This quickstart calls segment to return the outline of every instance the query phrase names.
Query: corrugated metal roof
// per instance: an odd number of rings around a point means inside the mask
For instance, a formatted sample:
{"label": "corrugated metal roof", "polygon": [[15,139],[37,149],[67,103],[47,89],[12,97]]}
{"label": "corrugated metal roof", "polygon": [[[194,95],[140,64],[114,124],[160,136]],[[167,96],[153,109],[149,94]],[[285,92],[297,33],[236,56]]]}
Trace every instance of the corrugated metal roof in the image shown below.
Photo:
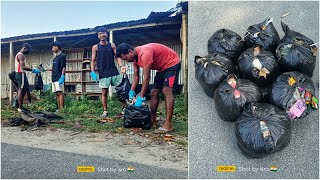
{"label": "corrugated metal roof", "polygon": [[93,28],[88,28],[75,30],[65,31],[51,32],[34,34],[30,34],[5,38],[1,39],[2,43],[4,43],[17,40],[23,40],[23,39],[40,37],[55,36],[68,35],[85,33],[89,33],[93,32],[100,27],[104,27],[110,30],[111,29],[134,26],[139,25],[145,24],[154,23],[177,21],[181,21],[181,13],[176,13],[174,17],[171,15],[175,13],[173,10],[174,9],[180,10],[177,7],[182,7],[183,11],[187,11],[187,2],[179,2],[176,7],[171,9],[169,11],[163,12],[151,12],[147,18],[143,19],[127,21],[120,22],[107,24],[105,25],[97,26]]}

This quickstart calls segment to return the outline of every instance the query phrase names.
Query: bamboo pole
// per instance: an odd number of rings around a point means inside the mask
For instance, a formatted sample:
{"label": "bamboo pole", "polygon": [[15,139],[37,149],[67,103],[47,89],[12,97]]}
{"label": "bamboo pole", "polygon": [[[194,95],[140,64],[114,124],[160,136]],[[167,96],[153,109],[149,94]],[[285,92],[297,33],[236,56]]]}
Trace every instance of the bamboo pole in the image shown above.
{"label": "bamboo pole", "polygon": [[[13,42],[10,42],[9,51],[9,66],[10,72],[14,70],[13,66],[14,62],[14,57],[12,56],[14,56],[13,52],[14,54],[13,50],[14,52],[13,47]],[[12,103],[13,99],[13,86],[12,81],[9,81],[9,102]]]}
{"label": "bamboo pole", "polygon": [[184,81],[183,85],[184,101],[185,107],[187,110],[188,106],[188,60],[187,56],[188,52],[187,45],[187,27],[186,14],[182,14],[182,54],[183,66],[184,77],[183,81]]}
{"label": "bamboo pole", "polygon": [[[111,98],[112,98],[112,88],[111,83],[108,89],[108,97]],[[113,43],[113,31],[109,31],[109,42],[112,43]]]}
{"label": "bamboo pole", "polygon": [[[52,63],[52,67],[51,68],[53,68],[53,60],[54,60],[56,54],[54,52],[52,52],[53,54],[52,54],[52,62],[49,63]],[[63,92],[66,89],[65,83],[63,84]],[[55,36],[53,37],[53,42],[57,40],[57,37]],[[52,50],[52,47],[49,48]],[[50,71],[52,73],[52,71]],[[53,86],[53,84],[52,85]],[[51,89],[51,90],[53,90]],[[66,74],[65,75],[66,75]],[[52,87],[51,87],[52,88]]]}
{"label": "bamboo pole", "polygon": [[[55,35],[53,38],[53,42],[57,40],[57,37]],[[53,59],[55,57],[55,53],[53,51]]]}

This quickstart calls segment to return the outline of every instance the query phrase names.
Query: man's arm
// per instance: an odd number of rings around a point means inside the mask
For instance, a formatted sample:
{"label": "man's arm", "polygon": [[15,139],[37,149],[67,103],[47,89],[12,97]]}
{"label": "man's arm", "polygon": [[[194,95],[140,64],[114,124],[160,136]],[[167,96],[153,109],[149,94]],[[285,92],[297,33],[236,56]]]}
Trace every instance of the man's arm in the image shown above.
{"label": "man's arm", "polygon": [[97,49],[97,45],[94,45],[92,48],[92,56],[91,67],[91,71],[94,72],[96,63],[96,59]]}
{"label": "man's arm", "polygon": [[135,64],[133,64],[134,71],[134,75],[132,84],[131,89],[132,90],[134,91],[135,90],[137,85],[138,85],[139,81],[139,67]]}
{"label": "man's arm", "polygon": [[32,71],[32,68],[26,66],[25,63],[25,57],[21,54],[19,54],[18,57],[18,59],[20,63],[21,69],[25,70],[26,71]]}
{"label": "man's arm", "polygon": [[149,84],[150,80],[151,66],[153,62],[153,51],[151,50],[146,50],[141,57],[141,59],[140,59],[143,63],[143,77],[142,88],[140,93],[140,97],[144,97],[148,89]]}
{"label": "man's arm", "polygon": [[[117,62],[121,69],[122,66],[122,63],[121,58],[117,57],[119,58],[116,58]],[[116,45],[113,43],[111,43],[111,45],[115,55],[116,55]]]}
{"label": "man's arm", "polygon": [[[116,59],[118,64],[120,68],[121,73],[124,73],[122,74],[126,73],[126,67],[123,66],[121,58],[117,57]],[[115,55],[116,55],[116,45],[113,43],[111,44]]]}
{"label": "man's arm", "polygon": [[150,66],[145,66],[143,69],[143,77],[142,88],[140,93],[140,97],[142,97],[142,99],[145,95],[148,89],[149,84],[150,80],[151,66],[149,65]]}

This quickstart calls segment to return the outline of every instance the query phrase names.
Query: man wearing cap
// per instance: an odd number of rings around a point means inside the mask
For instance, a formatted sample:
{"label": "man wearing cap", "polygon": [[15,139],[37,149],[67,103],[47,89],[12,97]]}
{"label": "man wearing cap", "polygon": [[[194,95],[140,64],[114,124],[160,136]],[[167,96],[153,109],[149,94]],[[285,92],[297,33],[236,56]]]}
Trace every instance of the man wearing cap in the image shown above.
{"label": "man wearing cap", "polygon": [[22,113],[23,107],[22,108],[24,96],[29,90],[29,85],[27,77],[25,71],[31,71],[36,74],[41,73],[41,72],[39,69],[35,68],[31,68],[26,66],[26,59],[25,55],[29,54],[32,50],[33,52],[31,45],[28,43],[24,43],[22,46],[21,50],[16,54],[15,59],[15,72],[16,70],[15,79],[16,83],[17,81],[18,87],[18,108],[17,110]]}
{"label": "man wearing cap", "polygon": [[52,50],[55,54],[55,56],[52,63],[52,69],[44,69],[47,71],[52,71],[52,92],[56,94],[56,97],[59,110],[56,111],[59,112],[64,106],[64,102],[63,85],[65,81],[66,61],[66,56],[61,50],[62,45],[61,44],[59,41],[55,41],[50,44]]}
{"label": "man wearing cap", "polygon": [[[115,44],[107,41],[107,30],[101,26],[97,31],[100,42],[92,47],[92,54],[91,71],[90,75],[94,81],[98,82],[98,77],[95,71],[95,65],[97,64],[98,71],[99,75],[99,87],[102,88],[102,102],[104,111],[101,117],[108,117],[107,104],[107,98],[108,90],[109,86],[116,86],[120,84],[122,80],[122,76],[119,74],[118,70],[115,65],[114,61],[116,52],[116,48]],[[125,67],[122,67],[122,63],[120,58],[117,58],[117,62],[121,69],[121,73],[125,73],[126,71]],[[123,107],[124,109],[124,102]]]}
{"label": "man wearing cap", "polygon": [[151,103],[150,101],[151,118],[153,123],[153,127],[156,127],[156,114],[159,103],[159,94],[161,90],[165,97],[166,111],[166,122],[155,132],[161,133],[165,133],[173,130],[172,124],[172,120],[174,104],[174,98],[172,90],[177,81],[181,66],[180,59],[176,52],[168,47],[164,45],[156,43],[151,43],[134,48],[128,44],[122,42],[117,48],[117,56],[124,60],[128,62],[133,62],[134,72],[134,77],[131,89],[129,93],[129,99],[132,99],[135,95],[135,89],[138,84],[139,80],[139,67],[143,68],[143,77],[142,88],[140,94],[136,99],[135,106],[140,107],[145,100],[145,95],[147,91],[149,85],[150,79],[150,74],[151,70],[158,70],[154,79],[154,83],[153,87],[151,91]]}

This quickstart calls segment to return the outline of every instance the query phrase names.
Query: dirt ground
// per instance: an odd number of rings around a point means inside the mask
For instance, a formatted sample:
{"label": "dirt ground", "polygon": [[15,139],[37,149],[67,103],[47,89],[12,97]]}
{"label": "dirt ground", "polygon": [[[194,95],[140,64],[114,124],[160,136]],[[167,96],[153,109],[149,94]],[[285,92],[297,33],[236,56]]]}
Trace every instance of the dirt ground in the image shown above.
{"label": "dirt ground", "polygon": [[[173,140],[164,139],[164,135],[149,133],[138,131],[129,131],[118,132],[106,131],[97,133],[70,131],[62,129],[58,129],[51,126],[46,126],[22,131],[22,127],[10,127],[9,122],[6,118],[1,117],[1,143],[6,143],[23,146],[68,152],[92,155],[133,162],[165,168],[170,168],[180,170],[188,170],[188,154],[187,137],[175,135]],[[165,117],[157,118],[159,125],[163,123]],[[7,99],[2,99],[2,105],[8,105],[9,103]],[[164,103],[163,100],[160,104],[159,109],[164,108]]]}
{"label": "dirt ground", "polygon": [[109,132],[97,133],[92,133],[67,131],[50,127],[46,127],[31,131],[21,131],[21,127],[1,127],[1,142],[17,145],[47,149],[67,152],[80,153],[89,155],[93,155],[127,161],[140,163],[160,167],[177,169],[178,170],[187,170],[188,166],[188,150],[186,145],[180,145],[171,141],[163,141],[163,137],[156,135],[145,135],[141,133],[113,133]]}

